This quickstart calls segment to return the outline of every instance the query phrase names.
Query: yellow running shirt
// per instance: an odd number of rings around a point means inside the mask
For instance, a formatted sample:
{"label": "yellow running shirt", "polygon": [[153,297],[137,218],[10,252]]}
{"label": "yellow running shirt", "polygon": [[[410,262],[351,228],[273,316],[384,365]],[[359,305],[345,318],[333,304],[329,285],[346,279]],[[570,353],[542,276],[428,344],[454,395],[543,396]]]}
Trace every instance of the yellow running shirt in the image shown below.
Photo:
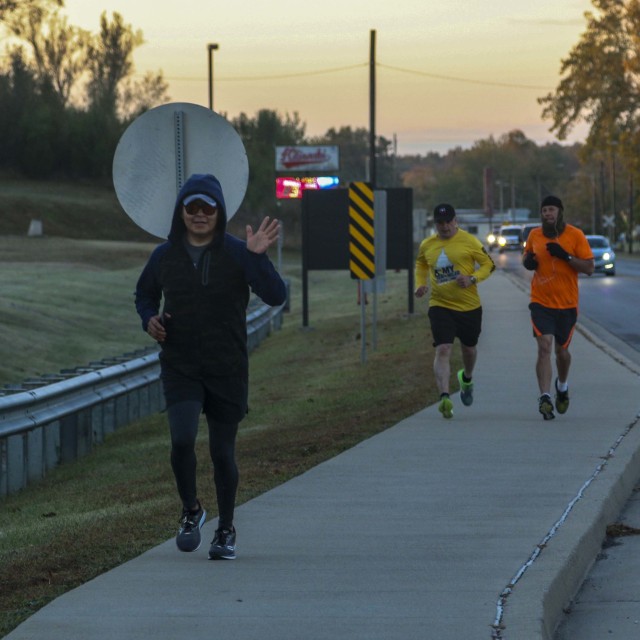
{"label": "yellow running shirt", "polygon": [[455,280],[458,275],[474,275],[478,283],[484,280],[495,270],[495,264],[477,237],[459,228],[450,239],[443,239],[436,234],[424,239],[420,245],[415,266],[415,287],[426,285],[429,276],[430,306],[440,306],[459,311],[469,311],[479,308],[481,304],[476,285],[465,288],[460,287]]}

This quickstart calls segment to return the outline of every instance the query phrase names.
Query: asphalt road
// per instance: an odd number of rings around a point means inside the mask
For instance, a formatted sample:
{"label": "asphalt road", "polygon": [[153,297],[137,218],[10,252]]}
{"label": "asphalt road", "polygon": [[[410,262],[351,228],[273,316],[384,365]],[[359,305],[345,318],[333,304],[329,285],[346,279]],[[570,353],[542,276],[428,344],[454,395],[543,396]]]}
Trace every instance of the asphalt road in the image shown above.
{"label": "asphalt road", "polygon": [[[640,292],[640,258],[617,257],[616,276],[611,277],[598,274],[590,276],[580,276],[580,323],[614,348],[636,362],[640,362]],[[493,251],[492,256],[498,268],[502,269],[521,280],[527,286],[531,275],[522,267],[519,252],[506,252],[502,254]]]}

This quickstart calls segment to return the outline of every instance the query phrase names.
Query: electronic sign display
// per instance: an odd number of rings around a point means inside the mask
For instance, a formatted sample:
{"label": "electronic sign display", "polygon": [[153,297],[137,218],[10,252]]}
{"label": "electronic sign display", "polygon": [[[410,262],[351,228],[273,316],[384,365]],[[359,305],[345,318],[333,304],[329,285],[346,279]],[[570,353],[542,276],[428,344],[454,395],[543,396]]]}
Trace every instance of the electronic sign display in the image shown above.
{"label": "electronic sign display", "polygon": [[308,190],[315,190],[337,188],[339,185],[339,179],[334,176],[324,176],[320,177],[276,177],[276,197],[279,199],[302,198],[303,191]]}

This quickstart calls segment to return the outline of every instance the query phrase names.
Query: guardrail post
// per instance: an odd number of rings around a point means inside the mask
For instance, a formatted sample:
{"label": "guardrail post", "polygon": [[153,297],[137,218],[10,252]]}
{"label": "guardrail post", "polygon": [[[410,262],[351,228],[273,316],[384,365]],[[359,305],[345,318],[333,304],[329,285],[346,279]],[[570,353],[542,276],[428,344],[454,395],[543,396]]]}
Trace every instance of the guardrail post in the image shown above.
{"label": "guardrail post", "polygon": [[141,402],[140,400],[141,390],[137,389],[128,391],[126,395],[128,407],[128,418],[127,423],[134,422],[140,418],[140,408]]}
{"label": "guardrail post", "polygon": [[73,414],[63,417],[60,421],[60,463],[72,462],[77,459],[78,443],[77,420],[77,414]]}
{"label": "guardrail post", "polygon": [[39,427],[28,432],[26,440],[27,452],[26,456],[27,478],[28,483],[44,478],[44,427]]}
{"label": "guardrail post", "polygon": [[115,400],[115,428],[117,429],[127,424],[128,422],[128,403],[126,395],[119,395]]}
{"label": "guardrail post", "polygon": [[20,490],[26,486],[25,451],[25,434],[17,434],[6,438],[7,484],[7,492],[10,493]]}
{"label": "guardrail post", "polygon": [[99,403],[91,409],[91,419],[92,440],[94,444],[103,444],[105,435],[104,430],[103,408],[105,403]]}
{"label": "guardrail post", "polygon": [[102,420],[103,428],[103,434],[105,438],[115,431],[116,425],[115,413],[116,411],[116,402],[114,398],[111,398],[101,403],[103,416]]}
{"label": "guardrail post", "polygon": [[8,492],[7,481],[8,476],[7,455],[7,438],[0,438],[0,497],[6,496]]}
{"label": "guardrail post", "polygon": [[56,420],[56,421],[44,425],[44,433],[45,437],[44,450],[44,462],[45,470],[49,470],[54,468],[60,463],[60,422]]}
{"label": "guardrail post", "polygon": [[77,441],[78,445],[77,452],[77,457],[79,458],[91,452],[93,447],[93,433],[91,419],[91,409],[87,409],[77,412],[77,422],[76,426],[77,430]]}

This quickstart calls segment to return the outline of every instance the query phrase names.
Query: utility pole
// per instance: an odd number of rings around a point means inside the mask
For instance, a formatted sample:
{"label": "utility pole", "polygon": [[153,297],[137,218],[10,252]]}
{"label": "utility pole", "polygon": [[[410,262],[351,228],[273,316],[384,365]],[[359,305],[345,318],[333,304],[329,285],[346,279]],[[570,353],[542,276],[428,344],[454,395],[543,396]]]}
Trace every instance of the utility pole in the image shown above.
{"label": "utility pole", "polygon": [[208,69],[209,91],[209,109],[213,111],[213,52],[219,48],[219,44],[212,43],[207,45],[208,53]]}
{"label": "utility pole", "polygon": [[375,118],[376,96],[376,75],[375,71],[376,49],[376,31],[371,29],[370,34],[370,125],[370,161],[369,165],[370,173],[370,183],[375,190],[377,173],[376,168],[376,133]]}

